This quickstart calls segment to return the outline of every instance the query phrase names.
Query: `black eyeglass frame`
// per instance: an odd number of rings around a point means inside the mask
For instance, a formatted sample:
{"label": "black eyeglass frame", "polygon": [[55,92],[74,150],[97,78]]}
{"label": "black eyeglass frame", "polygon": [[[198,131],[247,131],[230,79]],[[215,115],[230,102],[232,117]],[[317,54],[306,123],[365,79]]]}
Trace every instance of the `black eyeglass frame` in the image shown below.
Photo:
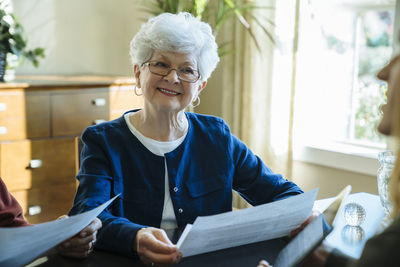
{"label": "black eyeglass frame", "polygon": [[[172,68],[170,67],[168,72],[164,75],[157,73],[154,72],[150,70],[150,66],[149,68],[149,71],[154,74],[160,76],[164,77],[168,75],[169,75],[172,70],[175,70],[177,74],[179,80],[190,83],[194,83],[198,81],[201,77],[200,72],[196,70],[195,70],[198,74],[198,76],[196,80],[192,81],[185,80],[181,78],[180,73],[180,68]],[[158,62],[156,61],[148,61],[140,65],[143,67],[144,66],[148,66],[153,62]]]}

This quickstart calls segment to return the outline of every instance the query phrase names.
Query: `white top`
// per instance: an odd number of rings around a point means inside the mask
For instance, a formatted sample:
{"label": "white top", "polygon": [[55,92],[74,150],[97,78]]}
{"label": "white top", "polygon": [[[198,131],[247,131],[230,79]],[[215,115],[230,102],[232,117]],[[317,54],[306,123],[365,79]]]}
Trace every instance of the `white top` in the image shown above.
{"label": "white top", "polygon": [[[130,122],[130,117],[135,113],[131,112],[124,115],[124,118],[130,130],[135,137],[150,151],[154,154],[161,156],[174,150],[183,142],[186,136],[187,132],[181,137],[176,140],[170,141],[160,141],[156,140],[146,137],[139,132]],[[169,180],[166,160],[164,157],[165,169],[165,187],[164,204],[161,223],[160,228],[165,230],[177,228],[177,224],[173,206],[171,199],[169,187]]]}

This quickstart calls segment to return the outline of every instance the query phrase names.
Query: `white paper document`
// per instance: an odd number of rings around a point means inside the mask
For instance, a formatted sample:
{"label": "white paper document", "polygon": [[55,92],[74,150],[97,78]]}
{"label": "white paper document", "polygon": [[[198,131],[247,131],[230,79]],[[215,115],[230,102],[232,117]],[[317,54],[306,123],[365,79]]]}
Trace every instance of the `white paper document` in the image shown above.
{"label": "white paper document", "polygon": [[296,265],[300,263],[324,238],[323,227],[322,214],[312,221],[294,238],[288,243],[286,247],[281,250],[276,259],[273,265],[275,267],[291,267]]}
{"label": "white paper document", "polygon": [[291,231],[297,228],[311,215],[313,206],[318,190],[314,190],[278,201],[237,211],[228,212],[212,216],[198,217],[192,225],[187,225],[177,244],[184,257],[195,255],[218,250],[262,241],[282,237],[288,235]]}
{"label": "white paper document", "polygon": [[78,233],[84,228],[104,210],[117,196],[115,197],[96,208],[87,212],[72,216],[67,218],[39,224],[32,226],[0,228],[0,266],[5,267],[16,267],[25,265],[43,254],[62,242],[72,237]]}

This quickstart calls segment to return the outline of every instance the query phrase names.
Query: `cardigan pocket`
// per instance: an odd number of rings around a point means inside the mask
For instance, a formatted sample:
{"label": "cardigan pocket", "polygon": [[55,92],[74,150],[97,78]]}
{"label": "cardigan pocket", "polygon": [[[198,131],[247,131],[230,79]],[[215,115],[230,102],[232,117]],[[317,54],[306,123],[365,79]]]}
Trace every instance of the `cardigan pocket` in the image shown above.
{"label": "cardigan pocket", "polygon": [[200,179],[193,181],[186,181],[186,186],[191,197],[195,198],[203,196],[208,194],[222,189],[225,188],[226,184],[225,176],[224,176],[218,175],[220,176],[213,176],[212,178]]}

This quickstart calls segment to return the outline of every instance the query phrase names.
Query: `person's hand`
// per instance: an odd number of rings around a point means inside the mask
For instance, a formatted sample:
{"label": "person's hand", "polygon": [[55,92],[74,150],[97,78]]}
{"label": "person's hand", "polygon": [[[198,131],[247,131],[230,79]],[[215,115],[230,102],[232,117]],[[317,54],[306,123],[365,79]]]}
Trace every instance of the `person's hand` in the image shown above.
{"label": "person's hand", "polygon": [[[57,252],[61,255],[69,257],[80,258],[82,259],[88,257],[93,250],[94,244],[96,241],[96,236],[97,232],[102,226],[101,221],[96,217],[92,222],[76,235],[73,237],[65,241],[56,247]],[[64,215],[58,219],[68,217]]]}
{"label": "person's hand", "polygon": [[136,240],[134,245],[134,249],[138,254],[143,263],[153,266],[166,266],[178,263],[182,257],[182,253],[179,252],[177,246],[172,243],[167,236],[164,230],[156,228],[151,227],[147,228],[143,228],[138,231],[136,236]]}
{"label": "person's hand", "polygon": [[267,262],[268,261],[262,260],[261,260],[257,266],[258,267],[274,267]]}
{"label": "person's hand", "polygon": [[320,215],[320,212],[315,210],[313,210],[311,215],[306,221],[302,223],[300,227],[292,231],[291,230],[290,237],[292,238],[296,236],[299,233],[313,220]]}
{"label": "person's hand", "polygon": [[324,242],[314,250],[305,260],[302,266],[305,267],[323,267],[325,264],[329,255],[333,249],[334,248],[327,245]]}
{"label": "person's hand", "polygon": [[[333,248],[323,243],[315,249],[305,260],[302,265],[302,267],[323,267],[325,264],[329,255],[333,249]],[[274,267],[267,262],[268,261],[262,260],[261,260],[257,266],[258,267]]]}

